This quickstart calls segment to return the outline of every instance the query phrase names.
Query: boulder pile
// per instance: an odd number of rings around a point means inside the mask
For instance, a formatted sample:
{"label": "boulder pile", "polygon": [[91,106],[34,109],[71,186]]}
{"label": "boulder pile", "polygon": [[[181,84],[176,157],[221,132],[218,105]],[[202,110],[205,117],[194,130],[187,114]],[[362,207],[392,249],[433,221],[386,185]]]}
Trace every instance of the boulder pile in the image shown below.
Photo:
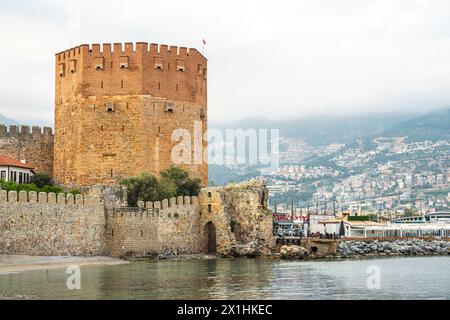
{"label": "boulder pile", "polygon": [[421,239],[404,239],[406,240],[384,241],[380,241],[376,240],[372,241],[340,241],[337,248],[337,255],[343,257],[352,257],[374,255],[378,255],[382,256],[386,255],[395,256],[403,255],[407,256],[416,255],[445,255],[450,254],[450,242],[443,240],[436,240],[428,241]]}

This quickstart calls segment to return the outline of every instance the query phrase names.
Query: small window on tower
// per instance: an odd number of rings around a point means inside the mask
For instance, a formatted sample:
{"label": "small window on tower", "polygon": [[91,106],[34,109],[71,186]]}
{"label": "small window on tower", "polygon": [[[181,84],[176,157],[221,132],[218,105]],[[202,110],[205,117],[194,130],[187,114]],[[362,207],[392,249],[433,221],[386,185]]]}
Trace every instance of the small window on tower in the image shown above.
{"label": "small window on tower", "polygon": [[171,113],[175,112],[176,108],[175,105],[171,104],[169,104],[165,106],[165,112],[171,112]]}
{"label": "small window on tower", "polygon": [[115,108],[114,103],[110,102],[111,103],[107,103],[106,106],[107,112],[114,112],[115,110]]}
{"label": "small window on tower", "polygon": [[94,66],[95,64],[95,69],[98,70],[103,70],[104,68],[104,58],[102,57],[96,57],[95,59]]}
{"label": "small window on tower", "polygon": [[128,69],[129,65],[129,57],[127,56],[120,56],[119,59],[119,65],[121,69]]}
{"label": "small window on tower", "polygon": [[176,69],[177,71],[181,71],[184,72],[185,70],[185,60],[183,59],[177,59],[177,65]]}
{"label": "small window on tower", "polygon": [[154,68],[157,69],[162,70],[163,68],[163,59],[164,58],[160,57],[155,56],[154,59]]}
{"label": "small window on tower", "polygon": [[58,66],[58,74],[62,77],[66,76],[65,75],[65,65],[64,63],[60,63]]}
{"label": "small window on tower", "polygon": [[78,62],[74,59],[70,61],[70,71],[71,73],[75,73],[76,71],[77,63]]}

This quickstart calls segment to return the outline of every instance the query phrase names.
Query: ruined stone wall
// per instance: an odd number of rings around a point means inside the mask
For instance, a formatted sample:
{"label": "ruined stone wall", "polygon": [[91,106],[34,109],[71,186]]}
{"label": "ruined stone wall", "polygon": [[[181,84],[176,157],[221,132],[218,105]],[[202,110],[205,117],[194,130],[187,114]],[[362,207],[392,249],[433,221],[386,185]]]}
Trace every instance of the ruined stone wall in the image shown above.
{"label": "ruined stone wall", "polygon": [[5,125],[0,125],[0,154],[11,157],[20,161],[24,160],[29,164],[33,165],[35,172],[43,172],[52,175],[53,173],[53,149],[54,139],[52,129],[47,127],[41,128],[42,127],[33,126],[31,132],[29,126],[20,126],[20,131],[18,127],[13,125],[9,126],[9,130]]}
{"label": "ruined stone wall", "polygon": [[71,195],[48,193],[41,193],[20,191],[18,195],[16,191],[7,192],[1,189],[0,194],[0,254],[12,255],[16,254],[53,256],[66,255],[84,256],[91,255],[104,255],[106,251],[104,239],[105,216],[102,203],[91,197],[79,195],[75,196]]}
{"label": "ruined stone wall", "polygon": [[[113,184],[126,177],[138,175],[143,172],[149,172],[156,175],[173,164],[171,156],[173,147],[180,141],[172,142],[172,134],[175,129],[186,129],[194,138],[194,122],[201,122],[201,135],[207,130],[206,60],[197,50],[170,46],[141,43],[135,45],[128,43],[124,47],[120,44],[91,45],[84,45],[56,54],[55,145],[54,175],[57,181],[65,185]],[[203,185],[207,185],[207,164],[193,162],[182,165],[193,176],[201,178]],[[201,142],[205,149],[207,142]]]}
{"label": "ruined stone wall", "polygon": [[264,182],[257,180],[237,184],[231,184],[223,187],[203,188],[199,196],[199,200],[201,205],[202,219],[203,223],[210,221],[214,224],[216,230],[217,252],[226,255],[235,252],[239,255],[239,248],[248,244],[252,244],[257,252],[266,252],[272,249],[275,245],[273,235],[273,217],[269,210],[267,210],[268,192]]}

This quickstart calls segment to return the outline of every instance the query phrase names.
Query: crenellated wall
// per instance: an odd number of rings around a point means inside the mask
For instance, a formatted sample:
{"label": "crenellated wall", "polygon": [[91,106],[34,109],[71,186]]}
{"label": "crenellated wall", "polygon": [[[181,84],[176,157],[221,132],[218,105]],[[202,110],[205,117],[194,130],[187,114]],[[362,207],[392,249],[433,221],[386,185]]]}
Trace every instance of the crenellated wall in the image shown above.
{"label": "crenellated wall", "polygon": [[34,166],[35,172],[44,172],[53,175],[53,169],[54,136],[51,128],[47,127],[42,128],[38,126],[28,127],[30,126],[18,126],[12,125],[8,127],[4,125],[0,125],[0,154],[5,155],[20,160],[24,160]]}
{"label": "crenellated wall", "polygon": [[0,194],[0,254],[14,255],[15,254],[56,256],[65,255],[85,256],[90,255],[102,255],[106,254],[104,237],[105,218],[103,204],[94,198],[88,196],[65,194],[27,192],[23,191],[19,192],[13,191],[7,192],[1,189]]}
{"label": "crenellated wall", "polygon": [[190,254],[203,252],[204,244],[203,234],[199,233],[201,217],[197,197],[179,197],[156,202],[139,203],[139,208],[112,208],[106,211],[106,235],[107,251],[109,255],[120,257],[147,256],[163,253]]}
{"label": "crenellated wall", "polygon": [[[267,254],[274,245],[272,230],[272,217],[266,208],[267,204],[267,190],[262,182],[255,181],[224,187],[203,189],[198,197],[178,197],[156,202],[139,202],[136,208],[124,207],[120,199],[116,202],[97,196],[88,196],[30,192],[0,191],[0,254],[55,255],[106,255],[126,258],[152,256],[159,254],[194,254],[212,252],[227,256]],[[107,199],[114,193],[122,197],[122,191],[115,193],[107,188]]]}
{"label": "crenellated wall", "polygon": [[170,45],[140,42],[136,43],[128,43],[85,44],[56,54],[56,68],[57,90],[62,94],[56,98],[64,100],[76,93],[82,94],[86,96],[107,95],[151,95],[157,97],[164,97],[170,100],[183,101],[206,105],[207,101],[207,89],[206,85],[207,71],[207,59],[196,49]]}

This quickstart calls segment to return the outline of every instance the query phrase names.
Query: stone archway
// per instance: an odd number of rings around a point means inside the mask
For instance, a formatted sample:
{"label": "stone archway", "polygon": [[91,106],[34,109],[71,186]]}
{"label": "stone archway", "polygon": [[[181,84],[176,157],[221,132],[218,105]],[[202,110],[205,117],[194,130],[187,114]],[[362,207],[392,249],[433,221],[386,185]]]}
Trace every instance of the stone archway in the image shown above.
{"label": "stone archway", "polygon": [[205,230],[207,238],[207,252],[210,253],[216,253],[217,251],[216,232],[216,228],[214,224],[210,221],[205,225]]}

